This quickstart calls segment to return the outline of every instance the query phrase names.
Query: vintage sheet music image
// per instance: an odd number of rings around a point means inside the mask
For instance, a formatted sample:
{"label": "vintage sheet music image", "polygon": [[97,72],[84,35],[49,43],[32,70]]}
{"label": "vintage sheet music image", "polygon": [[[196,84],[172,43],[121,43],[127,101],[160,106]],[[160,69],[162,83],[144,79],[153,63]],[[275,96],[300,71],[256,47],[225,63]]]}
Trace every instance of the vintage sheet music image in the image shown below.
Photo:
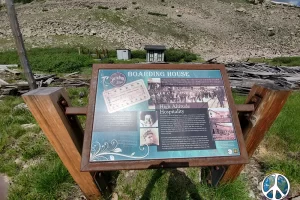
{"label": "vintage sheet music image", "polygon": [[108,112],[111,113],[118,111],[145,101],[149,100],[150,96],[143,80],[141,79],[124,85],[123,86],[110,89],[103,92],[103,96],[105,101]]}

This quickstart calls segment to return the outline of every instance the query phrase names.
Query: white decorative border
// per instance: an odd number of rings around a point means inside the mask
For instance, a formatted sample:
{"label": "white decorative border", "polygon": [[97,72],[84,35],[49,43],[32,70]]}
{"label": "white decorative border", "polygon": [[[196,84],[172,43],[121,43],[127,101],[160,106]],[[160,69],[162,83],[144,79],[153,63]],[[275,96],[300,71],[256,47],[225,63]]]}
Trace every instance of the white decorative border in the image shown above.
{"label": "white decorative border", "polygon": [[119,145],[118,144],[117,140],[113,139],[110,143],[106,142],[102,145],[98,142],[94,142],[91,147],[90,160],[91,162],[96,161],[111,161],[115,160],[114,156],[116,155],[119,156],[134,159],[141,159],[147,157],[149,154],[149,147],[148,145],[140,147],[141,152],[146,150],[146,154],[143,156],[134,156],[135,154],[135,152],[131,153],[131,155],[122,154],[122,149],[117,147]]}

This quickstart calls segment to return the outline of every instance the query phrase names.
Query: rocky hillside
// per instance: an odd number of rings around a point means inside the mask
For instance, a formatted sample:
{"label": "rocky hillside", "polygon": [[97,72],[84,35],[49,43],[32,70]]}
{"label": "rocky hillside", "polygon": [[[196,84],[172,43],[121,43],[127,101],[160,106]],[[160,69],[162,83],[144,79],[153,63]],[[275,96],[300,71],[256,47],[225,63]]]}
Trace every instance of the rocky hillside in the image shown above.
{"label": "rocky hillside", "polygon": [[[122,47],[134,49],[142,49],[145,44],[163,44],[169,47],[189,49],[207,59],[218,56],[219,61],[235,61],[252,57],[269,57],[293,55],[300,55],[300,8],[291,7],[266,3],[256,5],[247,3],[246,0],[203,0],[199,1],[173,0],[76,0],[69,1],[64,0],[46,0],[37,1],[27,4],[17,4],[16,8],[23,35],[28,48],[46,46],[87,46],[93,48],[118,48]],[[14,43],[11,33],[5,8],[1,8],[0,13],[0,50],[5,50],[14,47]],[[160,16],[148,14],[149,12],[164,14]]]}

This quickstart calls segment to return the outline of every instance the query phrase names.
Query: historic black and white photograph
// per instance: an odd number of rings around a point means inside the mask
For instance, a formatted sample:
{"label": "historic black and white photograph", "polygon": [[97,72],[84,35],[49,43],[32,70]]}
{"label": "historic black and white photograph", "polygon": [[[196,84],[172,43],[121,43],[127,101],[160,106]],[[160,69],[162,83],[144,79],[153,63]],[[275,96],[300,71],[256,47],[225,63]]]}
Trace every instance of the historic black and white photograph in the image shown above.
{"label": "historic black and white photograph", "polygon": [[151,146],[155,145],[155,146],[159,145],[158,128],[141,128],[140,131],[140,146],[142,146],[146,145]]}
{"label": "historic black and white photograph", "polygon": [[225,91],[223,86],[189,86],[185,87],[167,86],[163,86],[158,82],[151,81],[151,83],[149,79],[148,86],[148,91],[150,95],[149,104],[149,109],[154,109],[155,105],[161,104],[180,103],[203,103],[207,102],[209,108],[228,108],[228,102],[226,96]]}
{"label": "historic black and white photograph", "polygon": [[209,117],[211,122],[215,122],[215,123],[217,122],[222,123],[231,122],[231,116],[228,108],[210,108],[208,109]]}
{"label": "historic black and white photograph", "polygon": [[232,123],[220,123],[216,122],[218,123],[212,123],[212,128],[213,136],[214,140],[234,140],[235,138],[234,128]]}
{"label": "historic black and white photograph", "polygon": [[140,112],[140,127],[158,127],[158,119],[157,112],[155,111],[142,111],[144,112]]}

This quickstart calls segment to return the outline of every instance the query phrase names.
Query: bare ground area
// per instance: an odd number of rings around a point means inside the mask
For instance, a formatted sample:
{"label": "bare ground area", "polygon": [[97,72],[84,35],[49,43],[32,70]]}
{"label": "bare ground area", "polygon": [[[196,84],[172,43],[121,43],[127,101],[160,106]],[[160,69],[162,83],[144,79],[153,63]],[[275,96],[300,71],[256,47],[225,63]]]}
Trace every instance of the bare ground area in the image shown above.
{"label": "bare ground area", "polygon": [[[253,5],[241,0],[236,0],[232,2],[225,0],[186,1],[182,0],[155,0],[151,1],[143,0],[119,0],[105,1],[93,0],[89,1],[85,0],[68,1],[64,0],[55,1],[51,0],[46,0],[23,5],[17,3],[16,8],[22,31],[27,47],[62,46],[81,46],[111,48],[121,48],[142,49],[145,44],[164,44],[169,47],[189,49],[207,59],[217,56],[220,62],[236,61],[252,57],[294,56],[300,54],[300,8],[268,4]],[[14,47],[14,42],[11,33],[6,12],[4,8],[0,12],[0,50],[6,50]],[[168,15],[166,16],[148,15],[149,11]],[[97,6],[108,7],[108,9],[99,9]]]}

